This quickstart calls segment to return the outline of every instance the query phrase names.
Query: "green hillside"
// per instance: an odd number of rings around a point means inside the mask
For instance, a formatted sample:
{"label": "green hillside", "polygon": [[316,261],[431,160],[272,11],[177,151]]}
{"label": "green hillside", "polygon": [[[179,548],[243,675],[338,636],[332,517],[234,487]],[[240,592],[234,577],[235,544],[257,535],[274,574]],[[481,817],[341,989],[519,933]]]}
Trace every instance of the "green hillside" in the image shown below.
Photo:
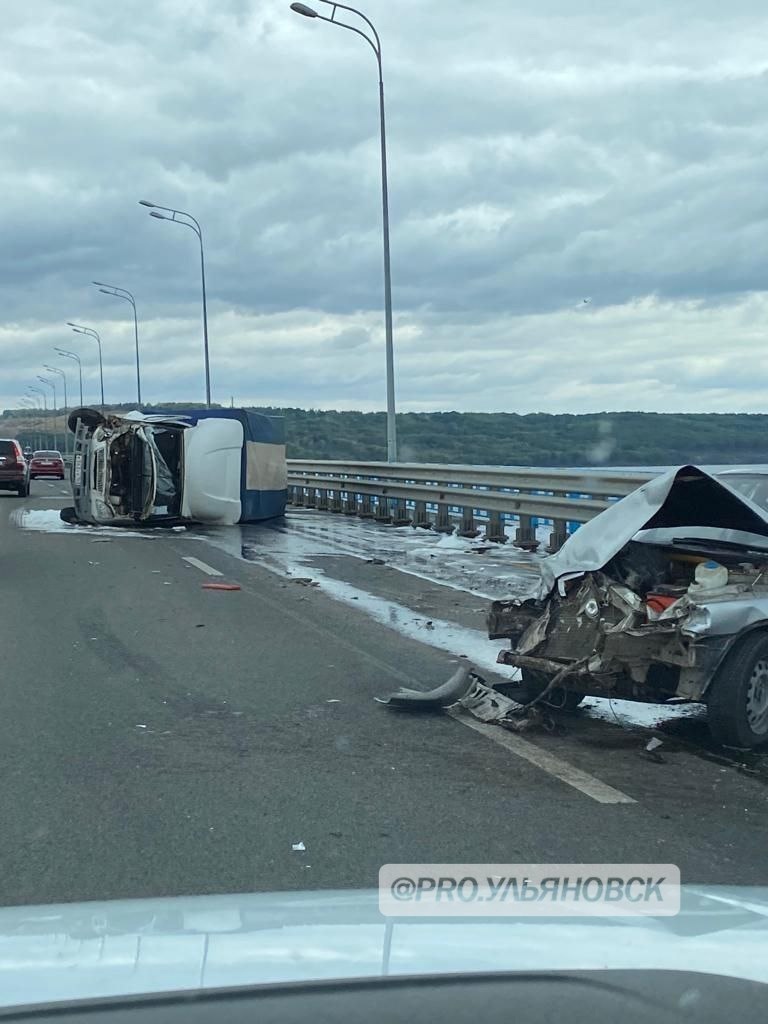
{"label": "green hillside", "polygon": [[[768,414],[665,414],[634,412],[577,414],[449,413],[410,413],[397,416],[401,461],[448,463],[554,466],[585,465],[652,465],[690,462],[707,463],[767,462]],[[307,410],[289,408],[260,410],[285,417],[289,458],[317,459],[385,460],[385,414]],[[0,417],[0,436],[18,436],[23,443],[53,445],[52,429],[41,436],[40,414],[24,410],[6,410]],[[58,419],[59,444],[64,423],[61,414]],[[174,403],[162,407],[168,409],[183,405]],[[53,428],[50,417],[45,426]]]}

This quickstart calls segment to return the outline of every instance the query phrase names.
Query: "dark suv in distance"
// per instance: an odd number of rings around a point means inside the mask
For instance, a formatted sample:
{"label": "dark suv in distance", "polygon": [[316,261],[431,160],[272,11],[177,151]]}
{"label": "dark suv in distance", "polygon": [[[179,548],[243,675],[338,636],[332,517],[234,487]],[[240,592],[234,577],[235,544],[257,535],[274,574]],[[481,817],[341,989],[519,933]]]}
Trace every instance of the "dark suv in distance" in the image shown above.
{"label": "dark suv in distance", "polygon": [[14,439],[0,439],[0,489],[11,490],[16,490],[21,497],[29,496],[30,478],[29,465],[25,458],[20,443]]}

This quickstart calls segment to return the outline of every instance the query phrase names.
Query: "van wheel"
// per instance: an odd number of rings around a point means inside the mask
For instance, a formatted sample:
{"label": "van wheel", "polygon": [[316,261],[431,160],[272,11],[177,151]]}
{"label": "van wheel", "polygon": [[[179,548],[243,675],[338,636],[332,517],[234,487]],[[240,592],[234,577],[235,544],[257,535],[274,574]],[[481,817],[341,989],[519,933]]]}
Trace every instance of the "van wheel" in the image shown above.
{"label": "van wheel", "polygon": [[[523,668],[521,671],[522,675],[522,685],[516,690],[521,703],[528,704],[540,695],[549,683],[549,678],[545,673],[530,669]],[[584,693],[559,686],[552,689],[542,703],[553,710],[575,711],[584,697]]]}
{"label": "van wheel", "polygon": [[745,638],[728,654],[717,671],[711,685],[707,699],[709,728],[714,739],[722,745],[743,748],[751,748],[768,743],[768,634],[756,633]]}

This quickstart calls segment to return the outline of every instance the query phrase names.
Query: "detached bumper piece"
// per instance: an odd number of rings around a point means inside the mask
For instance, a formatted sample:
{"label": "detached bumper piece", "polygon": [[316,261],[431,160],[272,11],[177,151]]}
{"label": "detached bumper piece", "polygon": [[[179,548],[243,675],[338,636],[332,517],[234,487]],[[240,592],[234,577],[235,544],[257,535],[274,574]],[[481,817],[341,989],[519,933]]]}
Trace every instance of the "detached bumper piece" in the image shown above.
{"label": "detached bumper piece", "polygon": [[392,709],[416,712],[441,711],[451,708],[463,708],[480,720],[486,722],[500,722],[512,713],[522,711],[522,705],[498,692],[484,682],[470,666],[461,666],[448,681],[433,690],[424,692],[406,688],[401,688],[386,698],[374,698],[380,703]]}

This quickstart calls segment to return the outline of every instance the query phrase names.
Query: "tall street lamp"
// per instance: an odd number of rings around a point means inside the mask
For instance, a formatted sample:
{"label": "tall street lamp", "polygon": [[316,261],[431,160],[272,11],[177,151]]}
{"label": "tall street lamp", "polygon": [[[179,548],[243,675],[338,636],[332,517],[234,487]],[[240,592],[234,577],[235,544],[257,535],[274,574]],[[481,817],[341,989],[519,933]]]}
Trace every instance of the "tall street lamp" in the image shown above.
{"label": "tall street lamp", "polygon": [[40,388],[34,385],[28,385],[28,391],[33,391],[42,397],[42,408],[45,416],[47,417],[47,392]]}
{"label": "tall street lamp", "polygon": [[38,395],[33,395],[28,392],[24,397],[25,401],[31,403],[31,407],[34,411],[35,417],[32,424],[33,440],[38,442],[35,446],[35,450],[39,450],[40,446],[42,423],[40,416],[40,411],[42,408],[42,402]]}
{"label": "tall street lamp", "polygon": [[60,376],[63,382],[64,398],[64,411],[65,429],[64,427],[65,454],[69,451],[67,421],[69,409],[68,408],[68,402],[67,381],[65,372],[58,368],[45,364],[44,369]]}
{"label": "tall street lamp", "polygon": [[[164,207],[147,200],[139,200],[140,205],[150,208],[150,216],[158,219],[162,219],[186,226],[195,232],[199,240],[200,250],[202,293],[202,306],[203,320],[206,403],[207,407],[211,407],[210,370],[208,332],[204,249],[202,229],[199,223],[191,214],[171,208]],[[184,216],[188,220],[179,220]]]}
{"label": "tall street lamp", "polygon": [[[379,76],[379,101],[383,228],[386,369],[387,413],[387,461],[397,462],[396,412],[395,397],[390,252],[389,208],[388,193],[386,134],[383,75],[382,68],[382,50],[379,37],[374,25],[367,16],[355,8],[329,0],[319,0],[332,8],[330,17],[323,15],[305,3],[293,3],[289,6],[296,13],[312,19],[318,19],[354,32],[367,41],[376,56]],[[359,28],[336,20],[337,9],[346,10],[362,19],[371,30],[373,38]]]}
{"label": "tall street lamp", "polygon": [[133,310],[135,334],[135,348],[138,407],[140,411],[142,405],[139,349],[138,336],[138,325],[135,299],[131,292],[123,288],[96,281],[91,282],[98,287],[102,293],[123,299],[129,302],[132,306]]}
{"label": "tall street lamp", "polygon": [[101,342],[99,334],[93,329],[71,322],[67,322],[67,326],[71,327],[75,333],[84,334],[94,338],[96,340],[98,347],[100,378],[101,396],[101,408],[104,409],[103,363]]}
{"label": "tall street lamp", "polygon": [[57,416],[57,407],[56,387],[55,382],[41,376],[37,375],[38,380],[52,389],[53,395],[53,421],[54,443],[54,448],[58,450]]}
{"label": "tall street lamp", "polygon": [[76,353],[54,346],[54,350],[61,356],[74,360],[78,363],[79,381],[80,406],[83,406],[82,370],[82,366],[80,358]]}

